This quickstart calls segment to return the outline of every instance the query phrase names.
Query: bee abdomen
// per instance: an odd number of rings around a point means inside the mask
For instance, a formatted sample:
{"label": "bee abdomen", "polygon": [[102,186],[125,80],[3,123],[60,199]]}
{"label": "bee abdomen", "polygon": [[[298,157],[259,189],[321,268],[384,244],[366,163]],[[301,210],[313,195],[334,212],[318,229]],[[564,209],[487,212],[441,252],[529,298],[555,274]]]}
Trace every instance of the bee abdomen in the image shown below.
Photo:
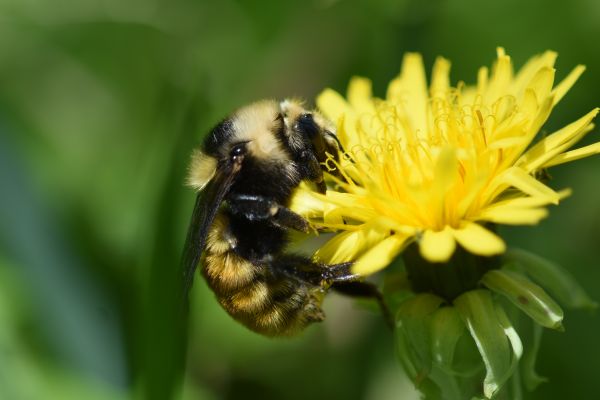
{"label": "bee abdomen", "polygon": [[325,318],[320,306],[324,294],[322,288],[315,286],[310,286],[304,282],[284,276],[275,276],[267,272],[269,268],[265,265],[256,265],[235,253],[236,240],[227,229],[228,220],[224,214],[218,214],[207,238],[203,272],[207,281],[223,308],[234,318],[255,332],[270,336],[283,336],[292,335],[303,329],[310,323],[321,321]]}
{"label": "bee abdomen", "polygon": [[230,252],[222,255],[216,255],[209,253],[205,256],[204,265],[204,273],[209,284],[214,291],[218,293],[229,293],[239,291],[246,287],[255,279],[256,273],[254,265],[233,253]]}
{"label": "bee abdomen", "polygon": [[268,286],[263,282],[255,282],[228,296],[228,309],[235,313],[246,313],[251,314],[260,312],[267,308],[271,302],[271,300]]}
{"label": "bee abdomen", "polygon": [[255,278],[257,273],[256,268],[251,262],[241,257],[234,252],[236,241],[227,230],[227,219],[224,215],[218,214],[209,232],[207,238],[203,272],[207,281],[215,293],[220,293],[224,294],[238,291],[248,286]]}
{"label": "bee abdomen", "polygon": [[[322,297],[318,296],[315,292],[320,290],[302,285],[292,286],[285,280],[265,286],[260,287],[268,289],[268,295],[260,298],[260,300],[238,302],[238,293],[221,302],[230,315],[252,330],[268,336],[285,336],[292,335],[304,329],[309,323],[323,321],[324,315],[320,307]],[[254,293],[258,290],[253,288],[247,292]],[[287,286],[283,292],[281,286]]]}

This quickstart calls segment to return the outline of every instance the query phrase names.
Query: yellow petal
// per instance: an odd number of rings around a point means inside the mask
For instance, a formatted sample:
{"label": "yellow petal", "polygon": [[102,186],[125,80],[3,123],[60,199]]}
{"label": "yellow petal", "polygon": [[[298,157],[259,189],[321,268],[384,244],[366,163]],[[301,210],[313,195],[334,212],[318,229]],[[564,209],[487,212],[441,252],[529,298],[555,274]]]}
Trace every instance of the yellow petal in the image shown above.
{"label": "yellow petal", "polygon": [[336,135],[347,150],[360,143],[356,131],[356,117],[353,109],[339,93],[331,89],[327,88],[318,95],[316,101],[317,107],[325,117],[337,124],[337,128]]}
{"label": "yellow petal", "polygon": [[452,201],[446,198],[449,197],[449,193],[459,178],[457,153],[454,148],[445,147],[438,156],[436,161],[434,173],[435,179],[433,180],[432,187],[429,193],[431,202],[430,213],[435,216],[436,220],[443,220],[447,208],[446,203]]}
{"label": "yellow petal", "polygon": [[361,275],[370,275],[388,266],[402,249],[404,244],[406,243],[407,237],[396,234],[388,237],[374,246],[363,254],[352,267],[352,272]]}
{"label": "yellow petal", "polygon": [[389,218],[385,216],[379,216],[372,221],[373,225],[377,229],[384,231],[394,231],[394,233],[403,235],[408,236],[414,236],[418,230],[413,226],[407,225],[403,225],[393,218]]}
{"label": "yellow petal", "polygon": [[566,78],[561,81],[555,88],[553,91],[554,99],[554,104],[557,104],[559,102],[575,83],[581,75],[585,70],[585,66],[579,65],[573,69]]}
{"label": "yellow petal", "polygon": [[350,104],[357,112],[357,114],[368,113],[373,113],[375,110],[372,99],[372,84],[369,79],[360,77],[353,77],[349,83],[347,97]]}
{"label": "yellow petal", "polygon": [[407,118],[410,120],[413,131],[422,134],[426,134],[427,124],[427,111],[428,99],[427,86],[425,72],[421,55],[416,53],[407,53],[404,57],[400,76],[391,81],[388,87],[387,95],[387,99],[393,103],[400,104],[405,109]]}
{"label": "yellow petal", "polygon": [[364,245],[363,234],[359,231],[346,231],[336,235],[321,247],[315,254],[315,258],[326,264],[333,264],[355,260],[357,255],[362,249]]}
{"label": "yellow petal", "polygon": [[312,191],[304,182],[299,187],[295,192],[290,205],[290,209],[299,214],[305,217],[322,217],[326,203],[322,202],[324,197]]}
{"label": "yellow petal", "polygon": [[532,88],[527,88],[524,93],[522,101],[519,107],[521,111],[524,115],[535,115],[539,108],[540,104],[539,100],[535,92]]}
{"label": "yellow petal", "polygon": [[489,71],[487,67],[482,67],[478,70],[477,79],[477,92],[481,94],[482,93],[487,89],[488,82],[489,78]]}
{"label": "yellow petal", "polygon": [[554,79],[555,71],[553,68],[548,67],[544,67],[539,70],[534,76],[530,83],[527,87],[533,89],[538,99],[543,99],[549,95],[552,89]]}
{"label": "yellow petal", "polygon": [[438,57],[435,62],[433,67],[431,84],[430,91],[432,98],[440,97],[441,98],[445,98],[447,94],[450,87],[449,72],[450,74],[450,62],[446,59],[442,57]]}
{"label": "yellow petal", "polygon": [[553,104],[553,100],[552,96],[549,96],[544,99],[538,99],[540,103],[534,118],[528,126],[526,135],[527,139],[527,143],[531,143],[543,125],[547,120],[552,110]]}
{"label": "yellow petal", "polygon": [[600,142],[599,142],[560,154],[552,159],[548,162],[543,165],[543,168],[551,167],[557,165],[573,161],[593,155],[600,154]]}
{"label": "yellow petal", "polygon": [[542,219],[546,217],[549,212],[543,208],[523,208],[506,206],[502,207],[491,207],[486,209],[481,212],[480,217],[481,220],[497,223],[513,225],[533,225],[538,223]]}
{"label": "yellow petal", "polygon": [[341,193],[330,190],[328,190],[326,196],[318,197],[323,201],[335,207],[333,207],[327,210],[329,218],[333,218],[346,217],[358,221],[367,221],[373,219],[379,214],[372,208],[368,202],[366,203],[363,197],[350,193]]}
{"label": "yellow petal", "polygon": [[552,110],[553,104],[553,97],[549,96],[542,100],[538,99],[533,89],[527,88],[525,92],[522,102],[519,107],[521,118],[517,118],[514,126],[505,127],[506,136],[520,136],[524,139],[522,144],[508,149],[503,154],[503,161],[499,170],[502,170],[509,166],[515,165],[522,155],[524,150],[530,145],[549,116]]}
{"label": "yellow petal", "polygon": [[434,185],[437,194],[441,195],[445,195],[447,191],[451,188],[458,176],[458,162],[456,149],[449,147],[444,147],[438,156],[436,161],[434,174],[435,178]]}
{"label": "yellow petal", "polygon": [[574,144],[581,138],[581,134],[595,117],[600,109],[596,108],[576,121],[566,126],[554,133],[541,140],[529,150],[518,160],[516,164],[528,172],[536,169],[540,167],[546,162],[553,158],[562,151],[567,150],[564,145],[567,144],[567,148]]}
{"label": "yellow petal", "polygon": [[355,221],[366,222],[378,216],[375,210],[367,208],[351,207],[336,207],[328,211],[326,223],[334,223],[334,221],[340,219],[340,218],[353,220]]}
{"label": "yellow petal", "polygon": [[[518,197],[510,198],[496,202],[489,207],[504,207],[527,208],[538,208],[550,204],[547,197],[524,197],[520,196]],[[564,189],[556,193],[558,194],[559,201],[571,195],[572,193],[570,189]]]}
{"label": "yellow petal", "polygon": [[510,57],[505,54],[504,49],[498,47],[497,52],[498,57],[493,69],[491,78],[489,80],[484,98],[485,103],[490,104],[494,103],[500,98],[504,96],[512,78],[512,66]]}
{"label": "yellow petal", "polygon": [[323,222],[334,225],[344,225],[344,220],[337,206],[327,203],[323,203],[324,207],[323,212]]}
{"label": "yellow petal", "polygon": [[338,121],[343,115],[351,110],[351,109],[345,99],[337,92],[331,89],[327,88],[317,96],[316,103],[319,109],[326,117],[332,121]]}
{"label": "yellow petal", "polygon": [[514,167],[507,170],[502,177],[502,181],[510,185],[531,196],[544,198],[548,199],[548,203],[557,204],[561,197],[556,192],[533,177],[520,168]]}
{"label": "yellow petal", "polygon": [[454,237],[450,228],[446,227],[443,231],[435,231],[429,230],[425,231],[419,243],[419,247],[422,257],[431,262],[445,262],[451,257],[454,252],[456,245]]}
{"label": "yellow petal", "polygon": [[545,51],[542,55],[538,55],[533,57],[529,59],[523,67],[521,67],[518,73],[515,78],[514,85],[517,90],[520,90],[526,87],[538,70],[545,67],[553,67],[557,57],[557,53],[552,51]]}
{"label": "yellow petal", "polygon": [[504,241],[500,237],[476,223],[466,221],[461,229],[453,230],[452,232],[457,242],[468,251],[474,254],[485,256],[490,256],[500,254],[504,252],[506,248]]}
{"label": "yellow petal", "polygon": [[488,145],[488,149],[506,149],[517,146],[525,144],[525,138],[521,136],[511,136],[513,137],[508,137],[501,139],[495,140]]}

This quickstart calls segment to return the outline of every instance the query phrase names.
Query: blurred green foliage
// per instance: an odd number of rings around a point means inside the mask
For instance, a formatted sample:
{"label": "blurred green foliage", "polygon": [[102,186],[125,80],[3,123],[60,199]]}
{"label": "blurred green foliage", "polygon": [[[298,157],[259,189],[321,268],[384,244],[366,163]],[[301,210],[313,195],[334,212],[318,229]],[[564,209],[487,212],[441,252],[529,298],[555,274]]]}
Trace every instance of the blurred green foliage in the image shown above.
{"label": "blurred green foliage", "polygon": [[[371,77],[379,95],[398,70],[404,51],[421,51],[428,66],[438,54],[453,60],[453,78],[474,81],[477,68],[495,59],[495,46],[504,45],[517,66],[534,54],[550,48],[559,51],[558,79],[579,63],[587,63],[588,71],[550,118],[548,132],[599,105],[600,57],[594,39],[600,36],[600,4],[596,0],[505,2],[388,0],[367,1],[315,0],[300,2],[228,0],[221,1],[165,0],[0,0],[0,399],[56,399],[185,398],[189,399],[286,398],[374,399],[417,398],[393,357],[392,337],[378,317],[333,294],[326,303],[329,320],[292,340],[268,340],[245,330],[226,316],[200,279],[194,288],[186,370],[181,364],[184,337],[179,320],[169,311],[175,295],[172,288],[194,195],[182,185],[190,151],[214,123],[236,107],[259,98],[298,96],[311,100],[326,85],[342,91],[353,74]],[[566,265],[595,299],[600,298],[600,271],[597,267],[600,226],[599,157],[554,170],[554,188],[572,187],[575,192],[538,227],[505,229],[510,242]],[[600,366],[600,348],[595,344],[600,328],[599,316],[570,311],[565,322],[566,334],[550,332],[543,337],[538,370],[551,380],[528,397],[534,399],[591,398]]]}

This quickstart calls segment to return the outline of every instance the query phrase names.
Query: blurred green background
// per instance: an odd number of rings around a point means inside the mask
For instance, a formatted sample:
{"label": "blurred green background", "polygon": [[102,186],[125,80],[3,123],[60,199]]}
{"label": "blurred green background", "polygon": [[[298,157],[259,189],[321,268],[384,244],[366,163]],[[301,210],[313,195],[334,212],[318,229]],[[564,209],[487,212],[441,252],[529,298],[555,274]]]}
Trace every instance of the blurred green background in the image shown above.
{"label": "blurred green background", "polygon": [[[326,302],[327,321],[290,340],[268,340],[245,330],[222,311],[201,279],[194,286],[187,367],[183,372],[180,353],[183,339],[177,319],[168,311],[174,295],[170,285],[176,272],[194,196],[183,184],[189,153],[213,124],[236,107],[260,98],[299,96],[312,100],[327,85],[343,92],[350,77],[356,74],[372,77],[377,94],[383,95],[387,83],[398,71],[404,51],[421,51],[429,67],[437,54],[453,60],[452,79],[473,82],[478,66],[493,62],[496,46],[503,45],[518,67],[534,54],[550,48],[559,51],[558,79],[580,62],[589,66],[586,73],[554,112],[546,128],[549,132],[599,105],[600,61],[596,38],[600,37],[600,2],[594,0],[505,2],[388,0],[366,1],[311,0],[302,2],[267,1],[117,0],[0,0],[0,399],[170,399],[401,399],[417,399],[394,358],[392,337],[377,316],[334,294]],[[595,299],[600,299],[599,241],[600,233],[600,156],[553,170],[554,188],[573,187],[574,193],[539,226],[504,230],[510,242],[566,265]],[[591,398],[597,396],[597,380],[600,369],[599,316],[579,311],[567,312],[566,333],[545,333],[538,369],[551,380],[526,398],[537,399]],[[599,138],[596,129],[588,142]]]}

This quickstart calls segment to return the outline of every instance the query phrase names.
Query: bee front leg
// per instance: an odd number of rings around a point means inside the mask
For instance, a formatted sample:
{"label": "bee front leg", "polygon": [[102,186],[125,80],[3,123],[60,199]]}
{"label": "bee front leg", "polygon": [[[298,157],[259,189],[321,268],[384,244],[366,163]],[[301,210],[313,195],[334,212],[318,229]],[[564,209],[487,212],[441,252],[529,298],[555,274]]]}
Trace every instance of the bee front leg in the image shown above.
{"label": "bee front leg", "polygon": [[324,180],[323,171],[319,162],[314,153],[310,151],[301,151],[299,159],[299,164],[304,170],[304,175],[311,181],[315,183],[316,187],[319,192],[324,194],[326,191],[326,186]]}
{"label": "bee front leg", "polygon": [[269,198],[258,195],[249,195],[239,194],[231,197],[228,202],[230,210],[237,215],[242,215],[252,221],[268,221],[278,227],[294,229],[305,233],[309,231],[309,223],[301,216],[288,208]]}

